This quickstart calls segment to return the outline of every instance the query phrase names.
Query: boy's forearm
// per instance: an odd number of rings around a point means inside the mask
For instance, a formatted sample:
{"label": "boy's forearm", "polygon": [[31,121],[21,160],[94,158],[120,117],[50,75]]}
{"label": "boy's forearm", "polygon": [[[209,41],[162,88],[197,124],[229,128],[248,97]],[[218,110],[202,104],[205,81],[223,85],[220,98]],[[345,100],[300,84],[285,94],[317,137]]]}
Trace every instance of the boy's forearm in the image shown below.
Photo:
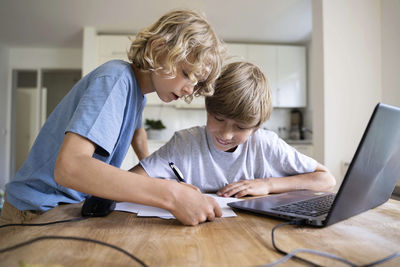
{"label": "boy's forearm", "polygon": [[62,177],[56,180],[68,182],[61,184],[76,190],[101,197],[118,201],[124,201],[153,206],[165,209],[171,212],[178,220],[187,225],[196,225],[207,220],[213,221],[215,217],[221,217],[221,211],[216,201],[212,198],[204,195],[199,192],[177,182],[163,179],[150,178],[131,172],[122,170],[102,162],[93,158],[77,158],[78,165],[86,166],[84,170],[76,168],[68,173],[68,178]]}
{"label": "boy's forearm", "polygon": [[134,173],[148,177],[151,177],[148,174],[140,164],[141,163],[139,163],[128,171],[133,172],[134,172]]}
{"label": "boy's forearm", "polygon": [[[119,169],[93,158],[84,157],[77,157],[65,167],[67,171],[55,173],[57,182],[64,186],[78,191],[97,196],[118,201],[126,201],[155,206],[163,208],[167,208],[169,202],[171,202],[169,194],[170,185],[161,179],[154,179],[130,172]],[[80,167],[85,165],[85,169]]]}
{"label": "boy's forearm", "polygon": [[143,127],[135,131],[131,144],[133,149],[139,160],[141,160],[149,156],[148,144],[147,139],[147,135]]}
{"label": "boy's forearm", "polygon": [[328,191],[332,189],[335,185],[335,181],[333,177],[329,172],[321,171],[318,171],[310,173],[302,174],[293,176],[276,178],[270,178],[266,180],[269,185],[269,193],[280,193],[294,190],[303,189],[315,190]]}

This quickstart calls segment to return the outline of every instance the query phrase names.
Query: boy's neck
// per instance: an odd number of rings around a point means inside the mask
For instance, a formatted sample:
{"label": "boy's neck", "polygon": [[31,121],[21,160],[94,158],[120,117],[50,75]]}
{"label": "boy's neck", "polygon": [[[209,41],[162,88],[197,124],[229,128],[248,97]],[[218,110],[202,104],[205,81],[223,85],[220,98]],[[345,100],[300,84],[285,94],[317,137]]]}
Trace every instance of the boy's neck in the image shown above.
{"label": "boy's neck", "polygon": [[239,147],[237,146],[234,147],[224,152],[228,152],[232,153]]}
{"label": "boy's neck", "polygon": [[134,72],[139,85],[142,93],[143,95],[149,93],[154,92],[155,90],[151,78],[151,73],[148,71],[143,71],[141,70],[133,64],[131,64],[132,68]]}

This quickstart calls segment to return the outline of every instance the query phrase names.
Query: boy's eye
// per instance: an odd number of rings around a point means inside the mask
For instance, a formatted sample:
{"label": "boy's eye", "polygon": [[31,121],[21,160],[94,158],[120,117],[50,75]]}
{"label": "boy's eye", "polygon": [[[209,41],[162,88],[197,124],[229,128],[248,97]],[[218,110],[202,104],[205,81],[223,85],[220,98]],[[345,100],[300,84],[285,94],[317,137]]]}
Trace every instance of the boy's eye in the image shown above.
{"label": "boy's eye", "polygon": [[214,118],[218,121],[225,121],[223,120],[225,119],[221,118],[214,116]]}
{"label": "boy's eye", "polygon": [[238,125],[235,126],[240,130],[248,130],[254,127],[252,126]]}
{"label": "boy's eye", "polygon": [[251,129],[252,128],[243,127],[237,126],[237,128],[241,131],[243,131]]}
{"label": "boy's eye", "polygon": [[189,77],[188,73],[184,70],[182,70],[183,74],[185,78],[189,78]]}

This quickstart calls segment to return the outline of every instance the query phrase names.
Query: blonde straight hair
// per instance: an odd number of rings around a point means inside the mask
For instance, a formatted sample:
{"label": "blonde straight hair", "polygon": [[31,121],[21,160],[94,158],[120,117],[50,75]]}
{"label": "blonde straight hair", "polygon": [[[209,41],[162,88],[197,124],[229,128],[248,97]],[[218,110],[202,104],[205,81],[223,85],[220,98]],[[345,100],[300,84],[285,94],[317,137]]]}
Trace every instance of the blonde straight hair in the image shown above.
{"label": "blonde straight hair", "polygon": [[236,62],[228,64],[224,67],[220,76],[217,80],[215,86],[215,92],[213,96],[209,96],[205,98],[206,109],[209,114],[222,116],[226,118],[235,120],[242,123],[254,125],[255,128],[259,128],[263,123],[269,119],[272,111],[272,102],[270,89],[263,73],[256,65],[248,62]]}
{"label": "blonde straight hair", "polygon": [[[225,48],[222,42],[217,36],[214,31],[204,17],[194,11],[184,10],[175,10],[167,13],[157,20],[155,23],[139,32],[131,45],[128,55],[129,60],[140,69],[144,71],[153,71],[160,70],[167,74],[173,79],[177,73],[177,63],[184,62],[192,68],[188,74],[190,80],[195,84],[194,91],[194,96],[205,95],[212,95],[214,91],[214,84],[220,73],[225,53]],[[166,66],[161,66],[160,59],[166,55]],[[193,96],[189,96],[189,103]]]}

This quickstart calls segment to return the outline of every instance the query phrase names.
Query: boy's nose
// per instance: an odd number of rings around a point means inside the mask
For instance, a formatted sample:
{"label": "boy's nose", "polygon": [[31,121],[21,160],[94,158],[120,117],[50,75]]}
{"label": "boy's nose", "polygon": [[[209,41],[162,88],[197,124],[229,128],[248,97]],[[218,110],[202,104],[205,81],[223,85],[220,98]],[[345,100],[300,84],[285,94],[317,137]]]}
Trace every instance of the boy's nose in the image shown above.
{"label": "boy's nose", "polygon": [[194,87],[196,84],[191,83],[187,85],[183,88],[182,92],[183,90],[184,95],[191,95],[193,93],[194,89]]}
{"label": "boy's nose", "polygon": [[233,134],[231,130],[228,128],[223,128],[222,130],[221,128],[220,134],[220,138],[224,139],[226,141],[232,139]]}

